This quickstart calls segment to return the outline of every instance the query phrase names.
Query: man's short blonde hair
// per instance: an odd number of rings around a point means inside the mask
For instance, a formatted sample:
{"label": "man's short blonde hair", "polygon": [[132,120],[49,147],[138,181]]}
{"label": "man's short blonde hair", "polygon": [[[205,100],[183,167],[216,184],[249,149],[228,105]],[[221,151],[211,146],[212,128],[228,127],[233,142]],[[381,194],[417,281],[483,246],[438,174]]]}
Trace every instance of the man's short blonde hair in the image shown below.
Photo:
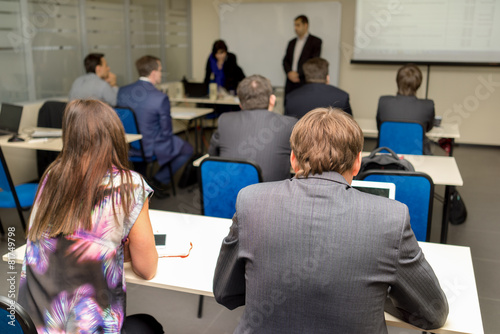
{"label": "man's short blonde hair", "polygon": [[293,129],[290,140],[291,148],[297,159],[300,169],[297,173],[297,177],[303,176],[307,177],[310,174],[321,174],[328,171],[334,171],[341,174],[352,169],[357,156],[363,147],[363,135],[359,126],[350,115],[339,109],[331,108],[318,108],[309,112],[298,121]]}

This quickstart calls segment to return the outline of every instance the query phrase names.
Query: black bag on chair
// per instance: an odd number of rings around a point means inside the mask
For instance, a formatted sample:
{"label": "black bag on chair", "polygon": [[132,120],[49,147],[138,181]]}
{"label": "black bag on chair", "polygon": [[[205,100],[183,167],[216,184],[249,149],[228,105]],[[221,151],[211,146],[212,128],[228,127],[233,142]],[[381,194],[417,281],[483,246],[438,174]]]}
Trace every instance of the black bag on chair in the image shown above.
{"label": "black bag on chair", "polygon": [[454,190],[451,194],[450,202],[450,206],[449,221],[452,225],[458,225],[464,223],[467,217],[467,211],[463,200],[461,196],[457,190]]}
{"label": "black bag on chair", "polygon": [[[361,167],[358,175],[360,175],[364,172],[370,170],[394,170],[415,171],[413,165],[408,161],[404,159],[399,158],[397,154],[389,148],[385,147],[380,147],[372,151],[370,155],[362,159]],[[379,153],[384,150],[389,151],[389,154],[385,154]]]}

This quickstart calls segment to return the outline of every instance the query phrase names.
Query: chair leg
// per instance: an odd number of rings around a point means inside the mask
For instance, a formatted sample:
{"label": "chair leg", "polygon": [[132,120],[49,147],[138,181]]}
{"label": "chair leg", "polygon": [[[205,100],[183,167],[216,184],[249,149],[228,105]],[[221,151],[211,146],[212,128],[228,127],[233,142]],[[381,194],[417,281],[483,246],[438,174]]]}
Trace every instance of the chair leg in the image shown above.
{"label": "chair leg", "polygon": [[171,163],[169,163],[168,166],[172,188],[173,196],[176,196],[176,191],[174,179],[174,174],[172,170]]}
{"label": "chair leg", "polygon": [[202,317],[203,305],[204,296],[202,295],[200,295],[199,298],[198,313],[197,317],[200,318]]}
{"label": "chair leg", "polygon": [[26,232],[26,225],[23,213],[22,212],[21,208],[17,208],[18,213],[21,221],[24,232]]}

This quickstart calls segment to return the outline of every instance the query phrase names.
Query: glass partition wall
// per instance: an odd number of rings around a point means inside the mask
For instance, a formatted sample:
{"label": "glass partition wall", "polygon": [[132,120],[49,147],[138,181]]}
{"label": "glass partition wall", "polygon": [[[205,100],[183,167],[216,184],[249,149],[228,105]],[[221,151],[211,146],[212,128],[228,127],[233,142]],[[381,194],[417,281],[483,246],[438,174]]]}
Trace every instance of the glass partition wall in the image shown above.
{"label": "glass partition wall", "polygon": [[15,102],[67,96],[74,78],[84,74],[83,59],[89,53],[104,53],[112,72],[117,75],[117,84],[121,86],[135,81],[138,77],[134,62],[140,57],[147,54],[157,56],[163,61],[163,82],[181,80],[183,76],[191,77],[190,44],[189,30],[190,24],[190,0],[0,0],[0,102]]}

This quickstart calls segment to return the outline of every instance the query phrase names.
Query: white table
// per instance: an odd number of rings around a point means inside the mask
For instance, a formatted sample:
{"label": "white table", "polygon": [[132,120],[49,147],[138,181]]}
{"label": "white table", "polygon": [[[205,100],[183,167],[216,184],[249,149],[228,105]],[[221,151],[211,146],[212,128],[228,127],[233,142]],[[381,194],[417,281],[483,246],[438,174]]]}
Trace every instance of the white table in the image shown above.
{"label": "white table", "polygon": [[187,128],[189,128],[189,124],[194,121],[195,131],[195,154],[201,154],[203,149],[203,125],[202,118],[207,115],[213,112],[215,110],[212,108],[206,108],[184,107],[171,107],[171,115],[172,119],[188,122]]}
{"label": "white table", "polygon": [[[55,151],[61,151],[63,146],[62,142],[62,138],[35,139],[29,140],[25,136],[26,140],[21,142],[8,142],[9,136],[0,136],[0,146],[4,147],[8,147],[19,148],[40,150]],[[143,135],[137,134],[126,134],[126,139],[128,143],[141,139]]]}
{"label": "white table", "polygon": [[[213,296],[212,287],[214,270],[223,238],[228,234],[231,223],[230,219],[217,218],[155,210],[150,210],[150,217],[153,225],[164,224],[167,230],[167,240],[177,236],[188,237],[194,245],[188,258],[159,258],[157,274],[152,280],[146,281],[134,274],[128,263],[125,268],[125,276],[128,283],[184,292],[198,295]],[[435,333],[472,333],[479,334],[483,333],[482,321],[470,250],[469,247],[454,246],[421,242],[420,245],[428,261],[433,268],[448,299],[450,311],[446,324],[440,329],[431,331]],[[386,313],[386,324],[391,326],[416,329],[414,327]],[[25,245],[15,249],[14,255],[16,263],[22,263],[25,251]],[[8,261],[8,253],[2,256],[3,261]]]}

